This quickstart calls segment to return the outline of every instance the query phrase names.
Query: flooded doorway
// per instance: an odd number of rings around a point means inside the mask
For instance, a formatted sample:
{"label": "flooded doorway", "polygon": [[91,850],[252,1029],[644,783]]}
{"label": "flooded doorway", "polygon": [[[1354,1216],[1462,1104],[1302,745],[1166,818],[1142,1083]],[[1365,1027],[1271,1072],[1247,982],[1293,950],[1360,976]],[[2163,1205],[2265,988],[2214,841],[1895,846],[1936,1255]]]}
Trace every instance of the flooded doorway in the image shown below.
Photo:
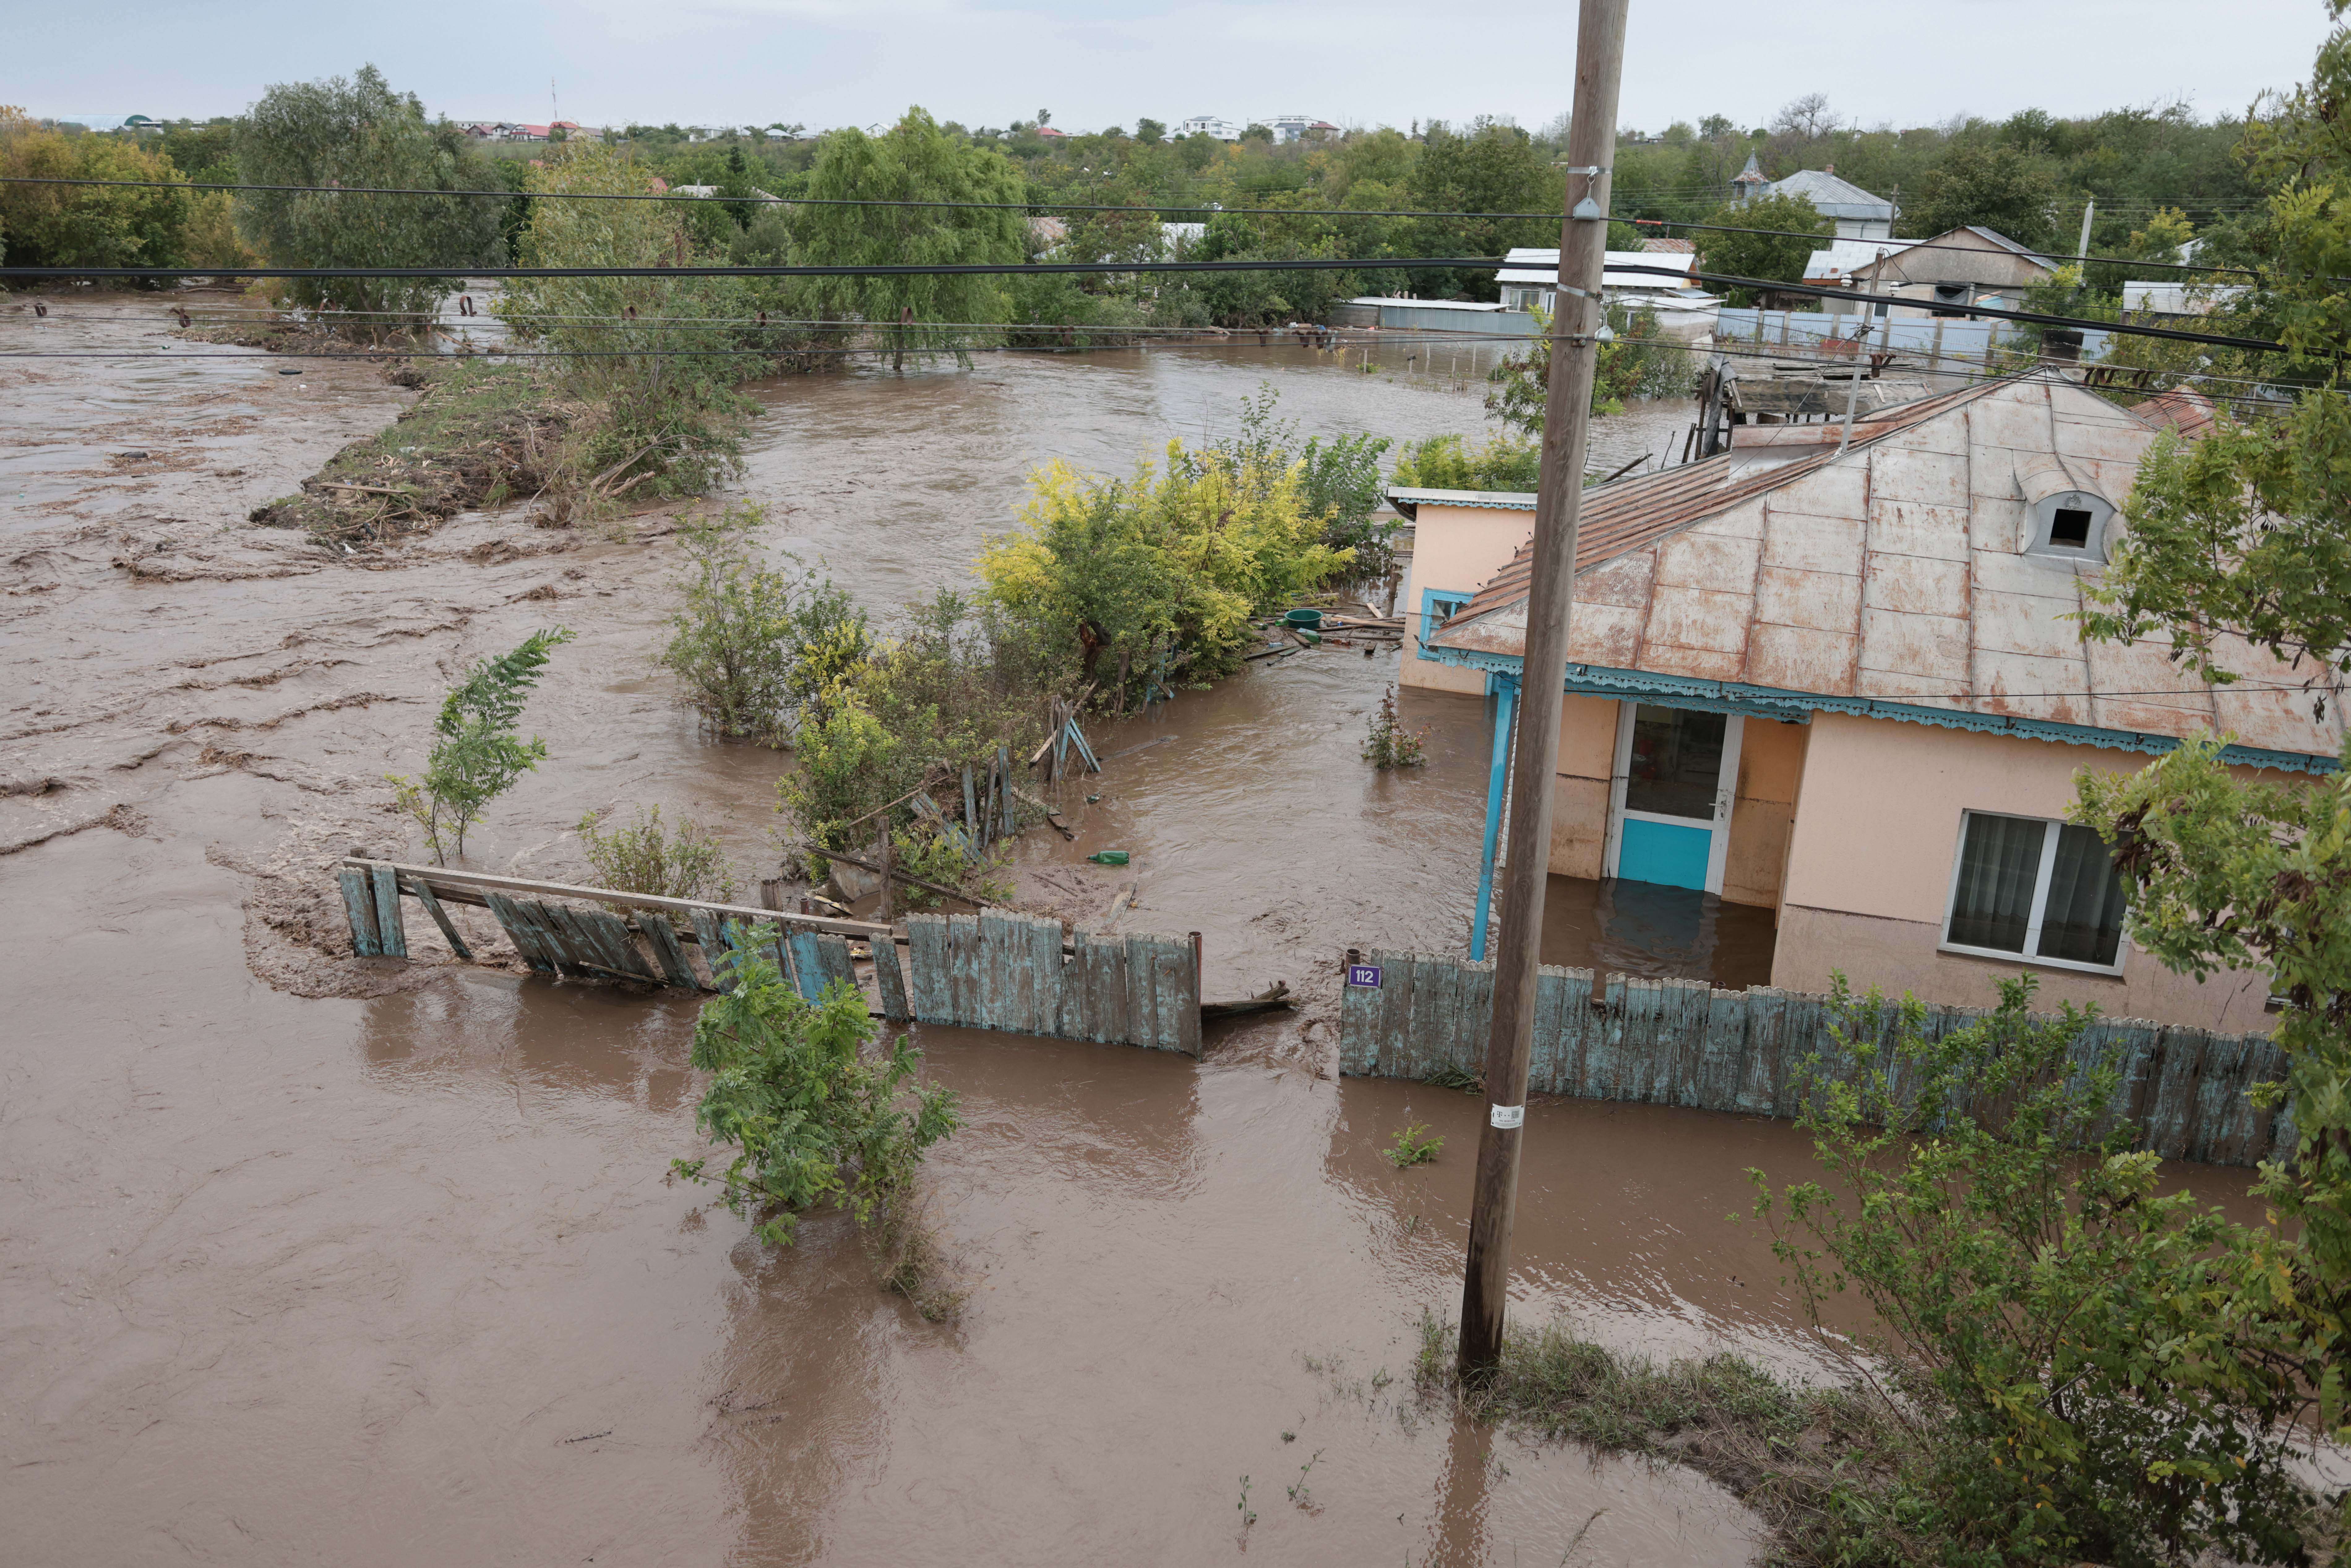
{"label": "flooded doorway", "polygon": [[1620,705],[1604,866],[1609,877],[1720,894],[1722,888],[1743,721],[1740,716],[1627,702]]}

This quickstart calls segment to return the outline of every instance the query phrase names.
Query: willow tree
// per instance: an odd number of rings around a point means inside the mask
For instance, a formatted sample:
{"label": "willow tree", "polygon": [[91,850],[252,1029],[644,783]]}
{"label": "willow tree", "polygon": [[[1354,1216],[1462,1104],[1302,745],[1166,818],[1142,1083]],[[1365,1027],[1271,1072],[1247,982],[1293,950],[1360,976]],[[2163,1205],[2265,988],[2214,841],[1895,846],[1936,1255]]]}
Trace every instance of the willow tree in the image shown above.
{"label": "willow tree", "polygon": [[[726,277],[588,277],[515,279],[496,306],[496,313],[534,343],[568,353],[556,372],[565,392],[589,412],[573,424],[560,467],[563,478],[587,486],[573,498],[592,504],[647,484],[651,492],[697,492],[731,465],[744,411],[731,387],[759,368],[743,323],[757,313],[744,280]],[[535,267],[667,267],[697,260],[682,202],[533,199],[517,242],[520,265]],[[575,141],[555,147],[529,171],[529,197],[651,194],[650,179],[623,153],[601,142]]]}
{"label": "willow tree", "polygon": [[[795,261],[804,265],[1019,264],[1026,256],[1025,190],[1019,172],[1000,152],[951,136],[918,106],[878,138],[851,128],[826,135],[791,223]],[[930,342],[967,340],[959,327],[1006,322],[1012,318],[1006,278],[987,274],[810,278],[800,297],[811,314],[829,319],[891,324],[893,361]],[[822,204],[853,201],[998,204],[993,208]],[[916,329],[925,323],[948,325],[945,339]]]}
{"label": "willow tree", "polygon": [[[443,293],[460,285],[465,269],[501,263],[504,198],[437,193],[496,189],[498,179],[454,124],[428,120],[415,96],[395,92],[371,65],[352,78],[273,86],[253,108],[235,140],[238,174],[246,184],[307,188],[241,192],[237,225],[271,265],[289,267],[448,267],[448,277],[288,279],[287,291],[298,304],[359,312],[402,314],[431,310]],[[364,194],[322,189],[340,186],[430,192],[426,194]]]}

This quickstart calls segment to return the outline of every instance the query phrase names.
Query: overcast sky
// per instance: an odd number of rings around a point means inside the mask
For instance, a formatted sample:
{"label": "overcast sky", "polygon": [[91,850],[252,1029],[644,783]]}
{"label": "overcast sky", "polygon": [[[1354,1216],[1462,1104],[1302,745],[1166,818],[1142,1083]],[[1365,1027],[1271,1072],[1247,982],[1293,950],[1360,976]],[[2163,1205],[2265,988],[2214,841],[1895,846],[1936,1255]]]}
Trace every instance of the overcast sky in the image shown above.
{"label": "overcast sky", "polygon": [[[1075,131],[1208,113],[1238,120],[1298,110],[1352,126],[1493,114],[1538,127],[1568,107],[1577,7],[1569,2],[1232,0],[1088,4],[1073,0],[429,0],[372,5],[256,0],[63,5],[9,0],[0,99],[42,115],[194,117],[239,112],[271,83],[344,73],[370,61],[433,110],[460,119],[547,120],[552,82],[562,118],[588,122],[873,124],[917,102],[940,118],[995,126],[1049,109],[1055,125]],[[1620,125],[1649,130],[1717,110],[1751,127],[1790,99],[1816,90],[1858,123],[1918,126],[1968,112],[1998,119],[2026,106],[2068,114],[2185,98],[2203,115],[2241,112],[2257,92],[2302,80],[2326,26],[2320,0],[1950,0],[1936,6],[1819,0],[1775,7],[1716,0],[1634,0]]]}

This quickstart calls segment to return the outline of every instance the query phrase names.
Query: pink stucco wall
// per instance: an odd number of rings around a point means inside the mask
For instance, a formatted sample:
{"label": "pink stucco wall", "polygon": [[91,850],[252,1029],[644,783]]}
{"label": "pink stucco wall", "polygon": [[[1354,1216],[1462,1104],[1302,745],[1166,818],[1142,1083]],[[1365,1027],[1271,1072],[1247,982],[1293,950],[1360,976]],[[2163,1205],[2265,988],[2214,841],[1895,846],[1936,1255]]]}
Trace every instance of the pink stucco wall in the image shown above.
{"label": "pink stucco wall", "polygon": [[2125,942],[2124,973],[2117,977],[1941,952],[1938,946],[1966,809],[2061,819],[2073,800],[2074,770],[2135,771],[2149,759],[2142,754],[1953,730],[1931,726],[1815,713],[1804,755],[1799,807],[1795,810],[1772,978],[1775,986],[1803,991],[1824,991],[1832,970],[1842,970],[1853,983],[1945,1004],[1990,1005],[1993,978],[2030,967],[2041,977],[2041,1000],[2096,1003],[2105,1014],[2247,1032],[2269,1029],[2264,976],[2225,974],[2201,983],[2171,973]]}
{"label": "pink stucco wall", "polygon": [[1530,510],[1424,504],[1417,508],[1410,578],[1397,603],[1397,612],[1406,618],[1408,641],[1398,677],[1400,685],[1474,693],[1485,691],[1484,675],[1479,671],[1451,666],[1419,656],[1416,642],[1426,633],[1420,615],[1426,588],[1471,594],[1509,564],[1515,551],[1531,538],[1533,514]]}

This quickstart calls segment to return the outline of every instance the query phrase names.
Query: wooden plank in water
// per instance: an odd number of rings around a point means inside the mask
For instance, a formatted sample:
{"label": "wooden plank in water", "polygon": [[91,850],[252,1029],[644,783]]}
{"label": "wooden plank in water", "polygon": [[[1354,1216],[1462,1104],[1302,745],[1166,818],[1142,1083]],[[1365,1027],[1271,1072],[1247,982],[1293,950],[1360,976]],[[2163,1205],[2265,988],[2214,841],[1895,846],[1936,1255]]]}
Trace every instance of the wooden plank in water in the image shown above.
{"label": "wooden plank in water", "polygon": [[979,1016],[981,948],[976,915],[956,915],[947,917],[951,959],[951,1021],[964,1027],[981,1027]]}
{"label": "wooden plank in water", "polygon": [[1709,993],[1698,1064],[1695,1075],[1696,1104],[1708,1110],[1736,1111],[1743,1081],[1748,1034],[1747,995],[1742,991],[1713,989]]}
{"label": "wooden plank in water", "polygon": [[381,956],[406,958],[408,954],[396,871],[388,863],[378,863],[371,869],[371,888],[376,917],[378,941]]}
{"label": "wooden plank in water", "polygon": [[1168,1001],[1165,991],[1159,998],[1159,1028],[1166,1030],[1173,1021],[1170,1049],[1199,1059],[1199,952],[1187,936],[1173,936],[1166,939],[1166,970],[1176,988],[1176,1016],[1168,1019]]}
{"label": "wooden plank in water", "polygon": [[827,988],[837,982],[847,985],[852,991],[861,992],[847,937],[836,933],[820,933],[817,937],[817,949],[821,982]]}
{"label": "wooden plank in water", "polygon": [[[698,901],[621,893],[614,890],[547,882],[451,868],[384,862],[397,873],[410,877],[428,877],[444,888],[500,892],[519,901],[528,896],[567,898],[641,904],[690,915]],[[768,920],[862,937],[889,935],[889,927],[876,923],[721,904],[713,906],[726,917],[744,920]],[[362,870],[379,862],[348,856],[342,864]]]}
{"label": "wooden plank in water", "polygon": [[1628,1060],[1630,1046],[1627,1026],[1627,979],[1619,973],[1594,977],[1595,994],[1601,1004],[1593,1021],[1587,1050],[1586,1096],[1596,1099],[1621,1100],[1634,1098],[1630,1089],[1635,1078]]}
{"label": "wooden plank in water", "polygon": [[952,962],[947,919],[945,915],[918,914],[908,915],[907,984],[909,1006],[917,1022],[942,1024],[951,1021],[952,987]]}
{"label": "wooden plank in water", "polygon": [[637,924],[658,960],[667,985],[691,990],[699,988],[667,913],[659,910],[641,909],[637,913]]}
{"label": "wooden plank in water", "polygon": [[1113,934],[1090,934],[1083,954],[1086,967],[1088,1039],[1098,1043],[1127,1043],[1131,1032],[1126,939]]}
{"label": "wooden plank in water", "polygon": [[1069,971],[1064,963],[1061,925],[1057,919],[1032,917],[1029,933],[1032,982],[1033,1032],[1044,1036],[1072,1037],[1063,1027],[1062,1012]]}
{"label": "wooden plank in water", "polygon": [[1457,961],[1438,954],[1415,953],[1411,1015],[1406,1033],[1401,1076],[1424,1081],[1441,1064],[1438,1052],[1451,1040],[1459,994],[1459,969]]}
{"label": "wooden plank in water", "polygon": [[[1343,955],[1340,960],[1342,971],[1340,1071],[1343,1075],[1366,1075],[1376,1062],[1377,1046],[1378,1006],[1381,992],[1379,988],[1355,986],[1348,982],[1346,960]],[[1375,957],[1364,961],[1376,963]]]}
{"label": "wooden plank in water", "polygon": [[909,997],[897,944],[892,940],[875,939],[872,945],[872,957],[876,987],[885,1020],[904,1023],[912,1018]]}
{"label": "wooden plank in water", "polygon": [[1369,1071],[1390,1077],[1402,1077],[1411,1017],[1416,968],[1411,953],[1400,950],[1377,950],[1372,959],[1383,968],[1383,981],[1378,1011],[1375,1060]]}
{"label": "wooden plank in water", "polygon": [[1189,936],[1172,936],[1161,939],[1156,1001],[1162,1049],[1178,1051],[1197,1059],[1201,1053],[1201,1017],[1198,977],[1199,962]]}
{"label": "wooden plank in water", "polygon": [[643,954],[625,917],[602,909],[590,909],[576,912],[580,919],[596,931],[602,948],[612,956],[619,973],[648,982],[657,982],[660,977]]}
{"label": "wooden plank in water", "polygon": [[492,891],[485,894],[486,906],[521,957],[535,971],[552,972],[554,965],[515,901]]}
{"label": "wooden plank in water", "polygon": [[2141,1146],[2154,1149],[2165,1159],[2185,1158],[2192,1135],[2191,1122],[2211,1040],[2208,1031],[2183,1027],[2168,1027],[2162,1031],[2165,1043],[2165,1061]]}
{"label": "wooden plank in water", "polygon": [[411,888],[457,957],[469,962],[473,956],[469,947],[445,911],[428,883],[419,879],[413,882]]}
{"label": "wooden plank in water", "polygon": [[573,949],[565,932],[556,925],[547,906],[536,901],[517,898],[512,906],[522,923],[528,929],[552,969],[559,974],[582,967],[582,959]]}
{"label": "wooden plank in water", "polygon": [[1740,1075],[1734,1088],[1734,1109],[1750,1113],[1774,1115],[1779,1059],[1782,1050],[1787,993],[1772,987],[1750,987],[1745,1000],[1746,1039]]}
{"label": "wooden plank in water", "polygon": [[1694,1107],[1699,1103],[1698,1080],[1705,1047],[1711,988],[1706,982],[1666,977],[1658,982],[1657,1071],[1656,1085],[1660,1103]]}
{"label": "wooden plank in water", "polygon": [[1126,1032],[1123,1042],[1148,1049],[1156,1049],[1161,1035],[1154,973],[1157,939],[1146,934],[1129,934],[1124,939],[1126,946],[1125,975],[1127,1003]]}
{"label": "wooden plank in water", "polygon": [[704,967],[708,976],[708,988],[721,992],[731,988],[734,977],[730,949],[726,938],[724,918],[716,909],[696,906],[689,911],[689,919],[695,932]]}
{"label": "wooden plank in water", "polygon": [[1593,1041],[1599,1038],[1605,1022],[1604,1013],[1595,1009],[1593,992],[1593,972],[1588,968],[1564,966],[1560,972],[1559,1015],[1560,1033],[1554,1078],[1556,1092],[1588,1098],[1589,1061]]}
{"label": "wooden plank in water", "polygon": [[345,866],[338,875],[346,907],[355,956],[362,957],[379,956],[381,953],[371,886],[368,873],[353,866]]}
{"label": "wooden plank in water", "polygon": [[1454,1030],[1447,1050],[1448,1058],[1460,1070],[1482,1074],[1491,1024],[1495,966],[1493,959],[1460,964]]}
{"label": "wooden plank in water", "polygon": [[778,932],[779,945],[789,950],[793,988],[803,999],[812,1004],[820,1000],[826,980],[822,957],[818,948],[818,932],[803,929],[790,929]]}

